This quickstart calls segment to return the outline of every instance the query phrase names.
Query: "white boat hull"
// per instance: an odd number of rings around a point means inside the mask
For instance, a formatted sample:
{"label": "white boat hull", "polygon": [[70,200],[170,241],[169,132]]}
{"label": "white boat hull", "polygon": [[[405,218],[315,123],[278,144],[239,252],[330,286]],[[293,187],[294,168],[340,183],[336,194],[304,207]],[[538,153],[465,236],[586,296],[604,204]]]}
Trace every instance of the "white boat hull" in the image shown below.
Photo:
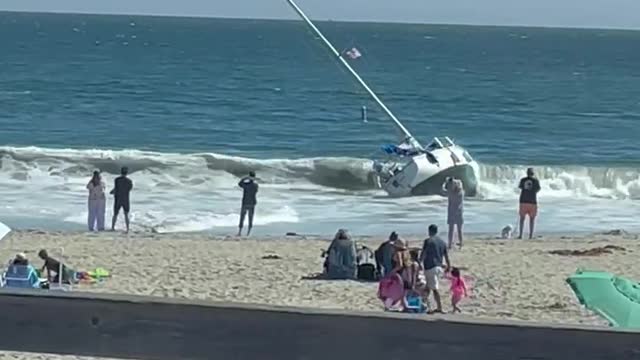
{"label": "white boat hull", "polygon": [[381,187],[391,196],[396,197],[428,195],[443,195],[443,185],[447,177],[451,177],[461,180],[467,196],[475,196],[477,192],[477,164],[466,152],[462,147],[454,146],[453,147],[437,149],[430,152],[431,158],[425,153],[414,155],[403,165],[388,174],[380,174],[379,178]]}

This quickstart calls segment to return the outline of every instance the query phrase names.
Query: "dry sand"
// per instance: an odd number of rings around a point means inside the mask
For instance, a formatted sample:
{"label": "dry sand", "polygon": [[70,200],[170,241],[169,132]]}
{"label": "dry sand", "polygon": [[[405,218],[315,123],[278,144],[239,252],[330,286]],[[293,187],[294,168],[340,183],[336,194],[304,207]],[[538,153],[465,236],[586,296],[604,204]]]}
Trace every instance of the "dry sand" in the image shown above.
{"label": "dry sand", "polygon": [[[11,233],[0,246],[0,259],[8,260],[17,252],[25,252],[36,266],[42,263],[36,257],[38,249],[47,248],[53,257],[60,257],[75,270],[88,270],[102,266],[112,271],[112,277],[102,283],[78,286],[75,290],[108,293],[121,293],[173,297],[324,308],[383,311],[376,296],[377,284],[351,281],[309,280],[322,269],[321,251],[328,246],[328,241],[320,239],[268,238],[253,239],[215,238],[200,234],[134,234],[110,233],[98,234],[23,231]],[[623,233],[581,236],[549,236],[533,241],[511,240],[495,240],[479,237],[466,243],[464,249],[452,252],[452,263],[464,269],[463,274],[475,278],[469,299],[463,299],[462,308],[465,313],[478,317],[550,322],[558,323],[606,325],[603,321],[580,306],[564,279],[578,268],[605,270],[640,280],[640,269],[637,265],[640,243],[637,236]],[[625,249],[594,256],[564,256],[549,254],[550,250],[585,250],[612,244]],[[74,358],[0,352],[0,358]],[[375,248],[378,241],[360,238],[361,243]],[[422,241],[416,237],[409,240],[411,246],[419,247]],[[277,255],[278,259],[263,259],[269,255]],[[445,310],[450,308],[445,300]]]}

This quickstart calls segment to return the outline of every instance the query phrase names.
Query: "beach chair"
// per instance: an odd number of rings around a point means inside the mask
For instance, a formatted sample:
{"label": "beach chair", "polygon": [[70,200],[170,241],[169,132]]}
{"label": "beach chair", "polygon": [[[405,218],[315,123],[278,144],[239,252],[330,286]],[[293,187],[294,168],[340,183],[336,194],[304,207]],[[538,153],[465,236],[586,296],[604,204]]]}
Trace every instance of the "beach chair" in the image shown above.
{"label": "beach chair", "polygon": [[420,294],[407,294],[405,297],[405,304],[406,302],[405,312],[410,313],[424,313],[428,311],[424,303]]}
{"label": "beach chair", "polygon": [[35,288],[40,289],[41,287],[40,280],[36,271],[31,265],[9,265],[3,275],[3,287],[12,288]]}

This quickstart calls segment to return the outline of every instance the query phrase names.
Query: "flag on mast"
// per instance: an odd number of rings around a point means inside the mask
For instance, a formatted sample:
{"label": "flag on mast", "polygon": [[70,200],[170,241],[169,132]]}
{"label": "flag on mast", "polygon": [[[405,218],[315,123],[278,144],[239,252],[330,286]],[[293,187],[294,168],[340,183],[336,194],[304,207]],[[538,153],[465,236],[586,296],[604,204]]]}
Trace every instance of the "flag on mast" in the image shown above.
{"label": "flag on mast", "polygon": [[345,55],[349,57],[350,59],[354,60],[359,58],[362,56],[361,52],[356,48],[354,47],[350,49],[346,51],[345,50]]}

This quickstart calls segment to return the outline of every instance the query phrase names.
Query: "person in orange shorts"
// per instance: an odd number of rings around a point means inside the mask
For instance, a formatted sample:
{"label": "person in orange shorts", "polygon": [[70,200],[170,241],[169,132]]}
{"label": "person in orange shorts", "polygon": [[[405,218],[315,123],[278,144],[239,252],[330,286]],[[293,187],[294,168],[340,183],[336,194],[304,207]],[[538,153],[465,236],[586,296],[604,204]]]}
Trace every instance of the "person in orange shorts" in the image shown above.
{"label": "person in orange shorts", "polygon": [[529,239],[532,239],[533,236],[538,207],[537,202],[537,195],[541,188],[539,181],[535,176],[533,168],[527,168],[527,176],[521,179],[519,185],[519,189],[521,190],[519,202],[519,212],[520,218],[519,235],[519,239],[522,239],[524,223],[527,216],[529,217]]}

